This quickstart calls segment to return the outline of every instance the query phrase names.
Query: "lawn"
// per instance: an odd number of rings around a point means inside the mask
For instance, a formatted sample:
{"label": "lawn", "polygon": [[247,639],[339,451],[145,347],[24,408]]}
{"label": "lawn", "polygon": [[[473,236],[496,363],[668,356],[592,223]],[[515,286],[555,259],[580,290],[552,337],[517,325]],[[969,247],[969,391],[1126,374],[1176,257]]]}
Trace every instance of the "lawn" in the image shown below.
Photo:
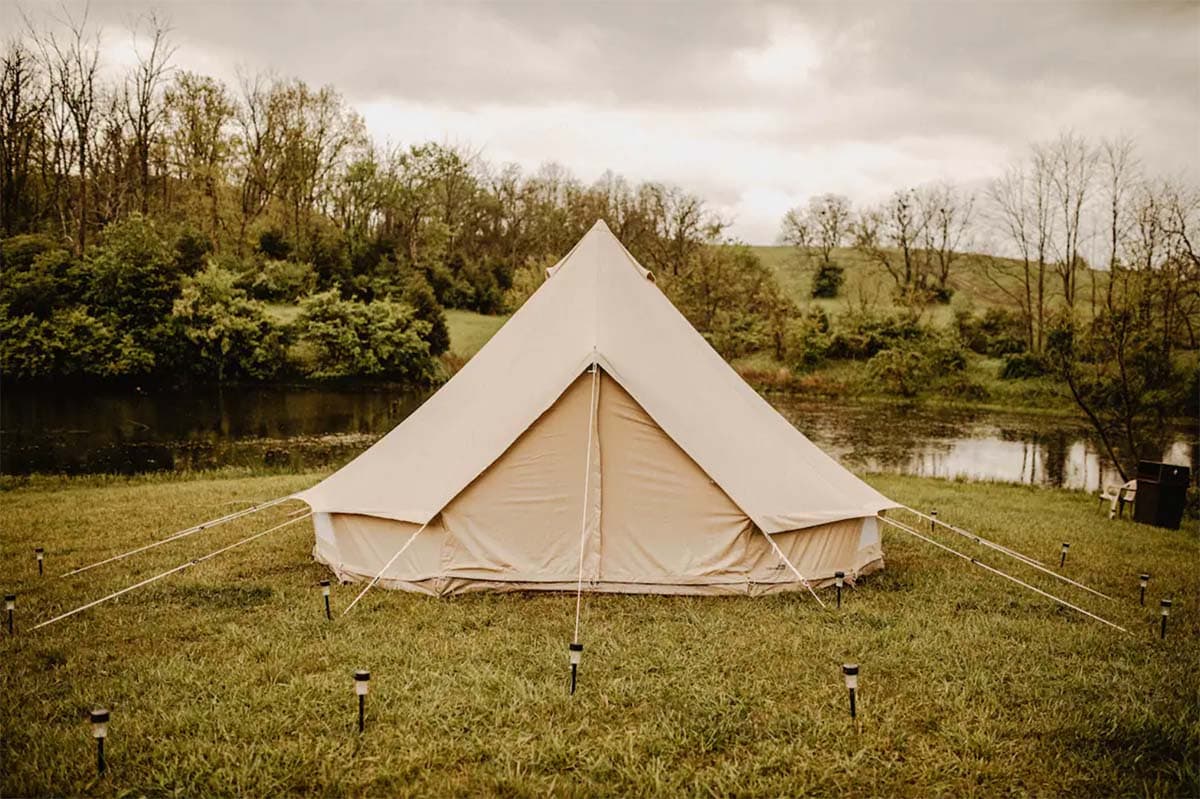
{"label": "lawn", "polygon": [[[312,532],[307,520],[49,628],[27,630],[41,619],[242,538],[286,517],[282,507],[72,578],[37,577],[32,547],[45,546],[51,575],[230,511],[240,501],[268,499],[313,483],[320,475],[243,476],[229,473],[186,477],[9,480],[0,496],[0,583],[18,593],[17,636],[1,636],[3,795],[91,794],[568,795],[1088,796],[1200,794],[1200,614],[1200,543],[1195,529],[1173,532],[1105,520],[1092,497],[1073,492],[883,476],[869,478],[881,491],[1057,565],[1061,541],[1072,542],[1066,573],[1116,597],[1107,603],[946,533],[937,538],[1129,627],[1128,636],[1068,611],[903,534],[884,532],[887,568],[847,592],[843,608],[820,609],[807,594],[763,598],[585,597],[580,693],[568,697],[566,656],[575,599],[566,595],[477,595],[443,600],[375,590],[348,617],[325,621],[317,581],[328,574],[311,560]],[[86,711],[97,703],[110,707],[109,776],[97,781]],[[358,736],[350,674],[359,667],[372,670],[366,734]],[[839,669],[844,660],[861,663],[859,724],[851,724]],[[1158,598],[1174,599],[1167,640],[1158,641]],[[1147,607],[1138,607],[1136,575],[1152,572]],[[356,588],[334,586],[334,612],[348,604]]]}
{"label": "lawn", "polygon": [[465,361],[475,354],[508,319],[508,315],[486,315],[459,309],[446,309],[445,314],[451,340],[451,352]]}

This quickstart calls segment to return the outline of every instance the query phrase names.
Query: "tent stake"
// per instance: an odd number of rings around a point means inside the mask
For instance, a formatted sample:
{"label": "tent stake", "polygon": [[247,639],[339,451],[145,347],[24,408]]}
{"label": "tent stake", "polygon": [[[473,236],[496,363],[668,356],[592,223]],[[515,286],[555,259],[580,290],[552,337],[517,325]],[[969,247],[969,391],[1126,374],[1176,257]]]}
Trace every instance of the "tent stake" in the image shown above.
{"label": "tent stake", "polygon": [[932,539],[905,525],[880,515],[878,519],[902,531],[914,536],[996,575],[1015,583],[1049,599],[1063,606],[1076,611],[1088,617],[1128,634],[1128,630],[1116,624],[1027,583],[1004,572]]}
{"label": "tent stake", "polygon": [[134,584],[36,625],[30,629],[35,630],[60,621],[134,590],[185,570],[233,549],[255,540],[275,531],[307,518],[311,513],[290,520],[226,546]]}
{"label": "tent stake", "polygon": [[[937,524],[955,533],[976,543],[1004,554],[1021,562],[1056,579],[1096,595],[1109,601],[1113,601],[1111,597],[1088,586],[1064,576],[1046,567],[1043,563],[1021,553],[972,533],[966,530],[942,521],[935,520]],[[923,519],[932,518],[907,506],[900,506],[905,510]]]}

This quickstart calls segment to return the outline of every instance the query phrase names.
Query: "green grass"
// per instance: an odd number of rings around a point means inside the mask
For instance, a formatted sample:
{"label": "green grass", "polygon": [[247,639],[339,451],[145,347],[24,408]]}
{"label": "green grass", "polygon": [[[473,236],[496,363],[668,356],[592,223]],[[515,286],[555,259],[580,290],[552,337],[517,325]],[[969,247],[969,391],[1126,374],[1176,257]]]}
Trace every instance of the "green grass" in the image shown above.
{"label": "green grass", "polygon": [[[1117,597],[1112,604],[1081,593],[952,536],[938,538],[1127,625],[1132,635],[1116,633],[899,533],[884,532],[887,568],[846,593],[844,608],[821,610],[806,594],[763,598],[585,597],[580,693],[567,696],[566,644],[571,634],[574,599],[567,595],[477,595],[443,600],[375,590],[346,618],[325,621],[316,582],[329,573],[311,561],[312,532],[306,521],[45,630],[28,632],[30,623],[241,538],[285,516],[278,509],[67,580],[37,577],[32,546],[46,546],[51,575],[231,510],[238,501],[270,498],[309,485],[320,475],[189,479],[38,479],[0,493],[0,584],[18,593],[17,637],[0,636],[0,748],[3,795],[561,795],[1096,796],[1194,796],[1200,794],[1200,613],[1200,545],[1195,528],[1175,533],[1107,519],[1087,495],[1044,489],[879,476],[870,481],[887,494],[1055,564],[1061,540],[1073,543],[1065,572]],[[109,776],[97,782],[86,711],[98,703],[112,708]],[[862,664],[860,728],[850,724],[838,665],[851,659]],[[351,672],[372,669],[367,733],[356,734]],[[1157,601],[1174,598],[1168,640],[1157,641]],[[1153,573],[1148,608],[1136,605],[1136,573]],[[335,610],[346,606],[356,589],[334,588]]]}
{"label": "green grass", "polygon": [[445,313],[451,340],[451,352],[465,360],[474,355],[507,320],[508,315],[486,315],[464,310],[447,309]]}

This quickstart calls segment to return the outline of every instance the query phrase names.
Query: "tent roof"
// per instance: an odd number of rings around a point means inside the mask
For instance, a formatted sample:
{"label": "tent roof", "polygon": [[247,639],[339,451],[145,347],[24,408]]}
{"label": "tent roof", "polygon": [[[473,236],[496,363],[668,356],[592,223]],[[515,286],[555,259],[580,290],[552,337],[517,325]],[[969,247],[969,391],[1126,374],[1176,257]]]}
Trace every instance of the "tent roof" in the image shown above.
{"label": "tent roof", "polygon": [[354,513],[417,523],[428,522],[514,443],[593,361],[599,363],[764,532],[772,533],[868,515],[896,506],[816,447],[741,379],[682,316],[606,226],[600,220],[549,273],[545,283],[452,379],[399,425],[354,460],[312,488],[296,495],[318,512]]}

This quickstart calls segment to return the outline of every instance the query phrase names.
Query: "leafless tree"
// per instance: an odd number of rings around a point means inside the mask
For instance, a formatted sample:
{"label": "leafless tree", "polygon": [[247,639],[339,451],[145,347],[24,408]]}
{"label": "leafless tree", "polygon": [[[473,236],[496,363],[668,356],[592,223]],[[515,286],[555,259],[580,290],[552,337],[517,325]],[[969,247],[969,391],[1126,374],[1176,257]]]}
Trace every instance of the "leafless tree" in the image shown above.
{"label": "leafless tree", "polygon": [[98,76],[100,57],[100,30],[89,30],[87,8],[78,19],[64,10],[64,17],[60,22],[66,31],[60,35],[57,31],[40,31],[27,24],[31,38],[36,42],[54,91],[69,116],[73,130],[76,168],[78,172],[75,249],[81,253],[87,245],[89,177],[92,165],[90,160],[99,95]]}
{"label": "leafless tree", "polygon": [[925,287],[925,255],[920,248],[926,222],[916,192],[911,189],[896,191],[888,202],[873,209],[869,209],[860,214],[853,228],[855,246],[874,263],[880,266],[891,276],[899,292],[908,299],[913,299]]}
{"label": "leafless tree", "polygon": [[0,61],[0,232],[15,233],[26,220],[33,220],[40,214],[33,186],[36,153],[40,143],[46,110],[49,101],[47,88],[42,81],[33,55],[22,42],[14,38],[7,43]]}
{"label": "leafless tree", "polygon": [[1084,138],[1072,132],[1063,132],[1052,142],[1034,147],[1048,166],[1058,220],[1055,229],[1055,267],[1062,285],[1064,300],[1069,308],[1075,308],[1078,272],[1083,263],[1080,248],[1085,221],[1084,210],[1093,190],[1098,159],[1097,150]]}
{"label": "leafless tree", "polygon": [[831,263],[833,250],[843,245],[850,231],[853,214],[849,200],[842,195],[826,194],[810,198],[806,208],[797,207],[790,210],[784,215],[782,235],[784,241],[806,252],[814,248],[823,264]]}
{"label": "leafless tree", "polygon": [[[122,94],[122,110],[130,130],[137,171],[140,209],[143,214],[148,213],[151,191],[150,163],[152,147],[166,112],[163,91],[171,70],[170,62],[176,48],[169,41],[170,28],[155,12],[151,12],[138,22],[133,31],[136,62],[124,83]],[[148,49],[139,49],[136,42],[143,23],[147,29],[149,42]]]}
{"label": "leafless tree", "polygon": [[970,247],[975,200],[973,194],[965,194],[957,187],[949,183],[941,183],[923,188],[918,194],[924,222],[922,230],[922,242],[938,289],[946,290],[953,266]]}
{"label": "leafless tree", "polygon": [[1046,282],[1052,224],[1052,211],[1048,165],[1036,150],[1028,164],[1014,164],[988,187],[989,212],[1001,237],[1013,247],[1019,257],[1019,267],[1007,259],[989,258],[984,260],[985,273],[991,283],[1016,302],[1024,318],[1028,349],[1039,353],[1043,347],[1047,305]]}

